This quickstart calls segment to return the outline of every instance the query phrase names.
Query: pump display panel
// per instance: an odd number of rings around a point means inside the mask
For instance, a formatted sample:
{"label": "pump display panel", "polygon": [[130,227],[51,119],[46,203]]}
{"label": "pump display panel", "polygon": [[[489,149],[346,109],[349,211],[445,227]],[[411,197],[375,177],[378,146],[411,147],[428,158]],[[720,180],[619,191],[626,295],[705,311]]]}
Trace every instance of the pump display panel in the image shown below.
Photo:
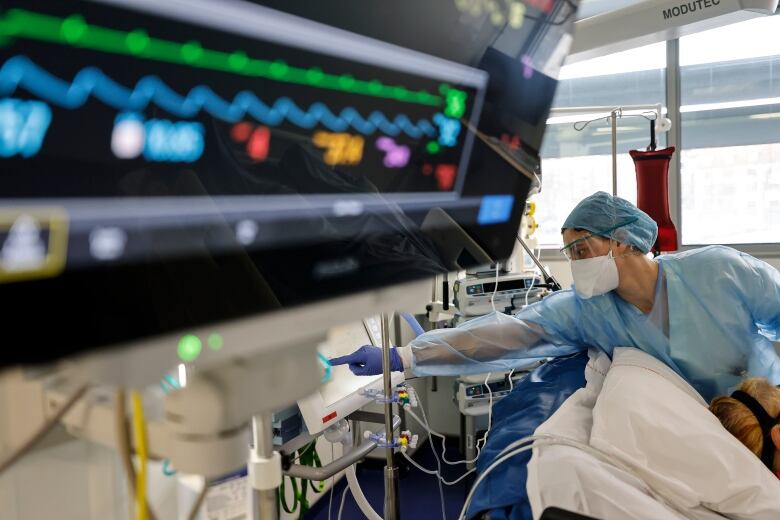
{"label": "pump display panel", "polygon": [[206,323],[252,315],[440,273],[479,260],[480,254],[446,258],[436,241],[437,226],[424,226],[431,209],[443,210],[465,238],[491,259],[509,255],[530,184],[539,172],[538,151],[559,68],[568,48],[576,3],[555,1],[509,2],[501,8],[467,0],[403,1],[368,9],[365,2],[344,2],[327,9],[317,3],[190,0],[0,1],[0,284],[5,316],[39,348],[4,355],[2,364],[51,360],[64,355]]}

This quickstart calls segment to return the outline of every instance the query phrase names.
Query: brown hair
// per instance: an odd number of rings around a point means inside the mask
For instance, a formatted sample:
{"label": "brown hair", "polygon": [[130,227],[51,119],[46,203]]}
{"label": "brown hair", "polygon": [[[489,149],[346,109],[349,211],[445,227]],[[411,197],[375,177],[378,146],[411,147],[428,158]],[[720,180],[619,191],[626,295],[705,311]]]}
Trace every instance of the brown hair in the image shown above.
{"label": "brown hair", "polygon": [[[763,432],[756,417],[745,405],[735,399],[725,396],[714,398],[709,408],[712,413],[717,417],[725,428],[757,456],[761,457],[763,446]],[[748,394],[759,402],[770,416],[777,417],[780,412],[780,390],[763,378],[752,378],[746,380],[739,385],[738,389]]]}

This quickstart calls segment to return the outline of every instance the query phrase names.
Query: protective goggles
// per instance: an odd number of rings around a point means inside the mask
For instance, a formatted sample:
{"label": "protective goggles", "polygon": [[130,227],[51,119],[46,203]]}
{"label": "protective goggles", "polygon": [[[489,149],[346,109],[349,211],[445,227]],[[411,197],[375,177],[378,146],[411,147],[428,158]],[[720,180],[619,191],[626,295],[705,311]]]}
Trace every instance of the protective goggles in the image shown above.
{"label": "protective goggles", "polygon": [[592,232],[576,239],[562,247],[559,251],[570,261],[592,258],[602,256],[606,253],[604,246],[605,241],[611,241],[610,233],[621,227],[628,225],[636,221],[636,219],[631,219],[615,226],[599,232]]}
{"label": "protective goggles", "polygon": [[771,431],[774,426],[780,423],[780,417],[772,418],[759,402],[754,398],[745,392],[739,390],[732,392],[731,397],[746,406],[753,414],[756,418],[762,430],[763,438],[761,460],[769,469],[770,471],[774,472],[774,457],[775,447],[771,437]]}

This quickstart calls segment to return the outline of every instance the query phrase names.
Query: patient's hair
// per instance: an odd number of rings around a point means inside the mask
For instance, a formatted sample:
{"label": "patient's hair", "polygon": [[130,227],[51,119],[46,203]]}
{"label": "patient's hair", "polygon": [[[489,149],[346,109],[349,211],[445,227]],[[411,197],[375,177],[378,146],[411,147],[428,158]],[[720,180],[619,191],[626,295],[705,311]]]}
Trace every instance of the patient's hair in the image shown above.
{"label": "patient's hair", "polygon": [[[751,411],[742,403],[733,398],[726,396],[714,398],[709,408],[712,413],[717,417],[725,428],[755,454],[760,458],[763,448],[763,433],[758,421]],[[780,390],[763,378],[752,378],[746,380],[739,385],[738,389],[748,394],[760,403],[771,417],[777,417],[780,412]]]}

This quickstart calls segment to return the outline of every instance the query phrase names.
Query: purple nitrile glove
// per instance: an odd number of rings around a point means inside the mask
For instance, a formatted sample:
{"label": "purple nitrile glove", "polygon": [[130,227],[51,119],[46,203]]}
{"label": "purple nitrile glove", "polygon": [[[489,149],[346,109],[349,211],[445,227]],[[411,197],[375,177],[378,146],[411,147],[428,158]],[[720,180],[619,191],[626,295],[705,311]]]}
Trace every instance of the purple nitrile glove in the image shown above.
{"label": "purple nitrile glove", "polygon": [[[382,349],[378,347],[370,345],[364,345],[351,354],[335,358],[329,360],[331,365],[339,365],[348,364],[353,374],[361,376],[378,375],[382,373]],[[404,369],[402,361],[394,346],[390,351],[390,357],[391,371],[403,371]]]}

